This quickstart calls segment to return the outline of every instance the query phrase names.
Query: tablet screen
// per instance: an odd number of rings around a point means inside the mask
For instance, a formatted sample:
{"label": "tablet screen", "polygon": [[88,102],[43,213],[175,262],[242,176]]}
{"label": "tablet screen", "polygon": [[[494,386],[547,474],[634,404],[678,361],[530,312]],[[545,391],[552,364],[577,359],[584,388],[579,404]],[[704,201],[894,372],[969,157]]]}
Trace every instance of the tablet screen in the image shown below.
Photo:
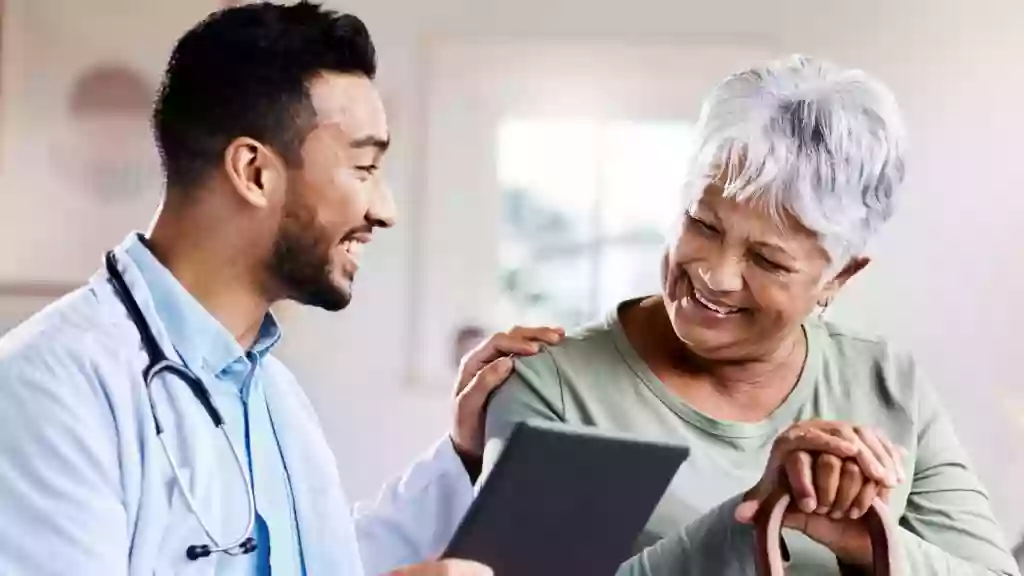
{"label": "tablet screen", "polygon": [[475,560],[491,566],[497,576],[613,575],[621,563],[630,558],[634,542],[690,450],[685,446],[619,436],[591,428],[570,427],[562,424],[522,422],[515,427],[500,456],[448,546],[444,557]]}

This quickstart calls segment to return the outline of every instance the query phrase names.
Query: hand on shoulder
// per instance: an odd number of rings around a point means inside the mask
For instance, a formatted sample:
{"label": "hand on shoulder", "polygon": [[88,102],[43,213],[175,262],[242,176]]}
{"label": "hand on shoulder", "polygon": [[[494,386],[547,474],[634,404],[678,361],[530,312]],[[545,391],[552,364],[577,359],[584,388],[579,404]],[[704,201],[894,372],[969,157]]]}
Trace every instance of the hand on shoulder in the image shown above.
{"label": "hand on shoulder", "polygon": [[484,417],[487,399],[511,374],[513,365],[512,356],[531,356],[540,352],[543,344],[554,345],[560,343],[564,337],[564,329],[556,327],[515,327],[507,332],[496,333],[468,353],[461,361],[459,375],[454,387],[454,412],[451,436],[456,449],[463,457],[478,458],[483,454],[484,432]]}

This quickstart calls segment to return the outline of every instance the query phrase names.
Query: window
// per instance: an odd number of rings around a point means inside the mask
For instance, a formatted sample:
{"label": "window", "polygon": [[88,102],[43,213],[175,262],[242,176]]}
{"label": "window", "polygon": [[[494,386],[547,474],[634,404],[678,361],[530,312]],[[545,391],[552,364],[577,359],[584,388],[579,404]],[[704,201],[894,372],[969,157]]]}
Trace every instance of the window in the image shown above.
{"label": "window", "polygon": [[640,122],[624,120],[574,119],[511,119],[501,123],[498,133],[498,177],[502,193],[499,259],[500,306],[495,317],[505,324],[554,323],[570,327],[597,318],[622,300],[659,291],[659,264],[666,233],[678,212],[684,165],[691,136],[691,125],[683,122]]}

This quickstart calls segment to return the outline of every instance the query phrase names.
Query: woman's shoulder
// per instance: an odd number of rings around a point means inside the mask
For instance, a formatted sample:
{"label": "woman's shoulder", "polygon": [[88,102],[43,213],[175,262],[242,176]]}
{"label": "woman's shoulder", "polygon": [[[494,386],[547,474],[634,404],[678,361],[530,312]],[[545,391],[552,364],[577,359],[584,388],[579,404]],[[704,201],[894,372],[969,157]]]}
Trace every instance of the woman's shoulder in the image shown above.
{"label": "woman's shoulder", "polygon": [[900,412],[912,419],[916,419],[916,408],[923,394],[931,395],[930,384],[922,376],[918,363],[909,348],[886,337],[829,321],[817,321],[809,325],[811,330],[818,331],[822,343],[821,350],[822,359],[818,385],[819,392],[829,393],[846,402],[882,410]]}
{"label": "woman's shoulder", "polygon": [[914,363],[913,353],[907,347],[883,335],[828,320],[819,320],[810,324],[811,329],[819,331],[824,337],[826,344],[824,351],[838,361],[853,364],[889,364],[895,362],[901,364]]}
{"label": "woman's shoulder", "polygon": [[557,372],[590,371],[600,368],[600,363],[607,363],[610,356],[616,354],[616,346],[614,341],[612,324],[602,319],[567,331],[565,337],[558,345],[547,345],[541,353],[533,356],[516,358],[516,372],[525,371],[553,375]]}

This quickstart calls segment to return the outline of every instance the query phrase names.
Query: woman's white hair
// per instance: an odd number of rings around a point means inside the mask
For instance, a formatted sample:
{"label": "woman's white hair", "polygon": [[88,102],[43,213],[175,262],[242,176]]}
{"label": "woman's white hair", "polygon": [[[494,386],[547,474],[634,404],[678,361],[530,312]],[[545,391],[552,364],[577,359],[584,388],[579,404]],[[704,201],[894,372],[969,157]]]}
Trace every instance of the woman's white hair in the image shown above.
{"label": "woman's white hair", "polygon": [[687,180],[688,197],[695,199],[711,179],[723,175],[725,196],[762,203],[782,223],[782,212],[789,212],[816,235],[835,266],[842,267],[847,259],[863,251],[869,239],[893,213],[896,193],[905,176],[905,128],[894,96],[885,86],[859,70],[845,70],[808,57],[796,56],[787,60],[730,75],[709,94],[703,105]]}

